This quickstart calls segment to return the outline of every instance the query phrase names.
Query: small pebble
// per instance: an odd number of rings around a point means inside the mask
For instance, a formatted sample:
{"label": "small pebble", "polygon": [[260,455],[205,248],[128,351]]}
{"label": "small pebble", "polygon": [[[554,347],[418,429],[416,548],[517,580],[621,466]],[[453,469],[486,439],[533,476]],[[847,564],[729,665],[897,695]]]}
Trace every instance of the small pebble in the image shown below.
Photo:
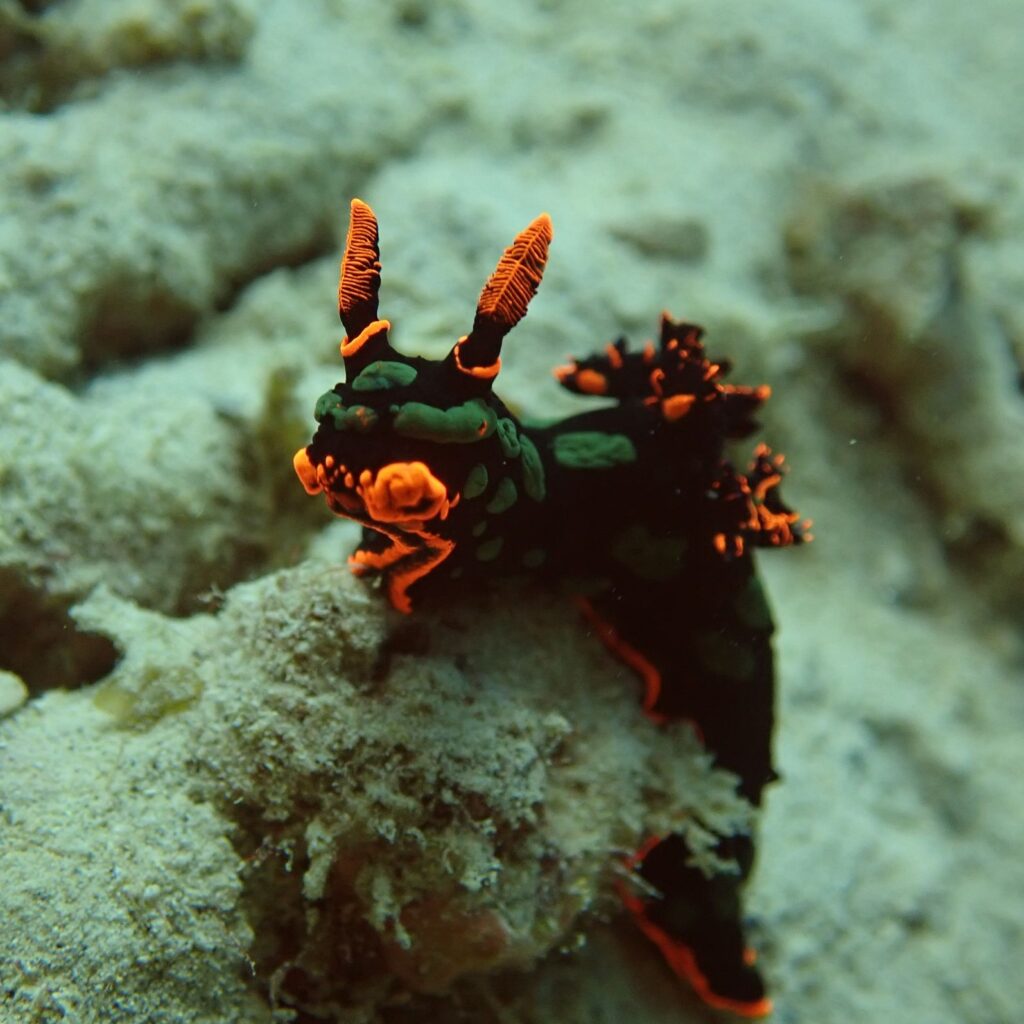
{"label": "small pebble", "polygon": [[8,671],[0,670],[0,718],[10,715],[24,704],[28,698],[28,689],[20,677]]}

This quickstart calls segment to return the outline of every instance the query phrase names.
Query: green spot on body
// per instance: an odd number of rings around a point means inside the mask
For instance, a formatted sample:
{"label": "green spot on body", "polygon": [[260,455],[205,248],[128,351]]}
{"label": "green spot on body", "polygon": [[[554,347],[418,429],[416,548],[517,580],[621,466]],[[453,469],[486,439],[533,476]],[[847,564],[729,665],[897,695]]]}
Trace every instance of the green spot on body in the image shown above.
{"label": "green spot on body", "polygon": [[555,457],[559,463],[570,468],[583,469],[601,469],[635,461],[637,457],[637,452],[631,440],[625,434],[607,433],[596,431],[580,431],[560,434],[555,437],[553,447]]}
{"label": "green spot on body", "polygon": [[735,639],[721,633],[708,633],[697,638],[696,651],[702,666],[715,674],[738,680],[746,680],[752,676],[755,668],[755,659],[750,649]]}
{"label": "green spot on body", "polygon": [[339,405],[327,411],[333,420],[335,428],[339,430],[352,430],[362,433],[369,431],[376,424],[378,417],[374,410],[366,406],[354,406],[349,408]]}
{"label": "green spot on body", "polygon": [[367,432],[377,423],[377,414],[373,409],[360,405],[347,408],[342,404],[339,396],[333,391],[328,391],[317,400],[314,412],[315,419],[319,422],[330,417],[336,430],[354,430],[358,432]]}
{"label": "green spot on body", "polygon": [[770,630],[773,626],[770,609],[760,581],[756,576],[751,576],[748,580],[746,586],[737,596],[734,601],[734,608],[740,621],[745,625],[755,629],[764,630]]}
{"label": "green spot on body", "polygon": [[493,496],[486,506],[487,511],[492,514],[500,514],[515,504],[518,499],[518,491],[513,481],[506,476],[500,480]]}
{"label": "green spot on body", "polygon": [[341,406],[341,399],[333,390],[325,393],[319,397],[315,405],[314,412],[314,416],[318,423],[335,408]]}
{"label": "green spot on body", "polygon": [[536,568],[543,564],[546,559],[546,552],[542,549],[536,547],[525,552],[522,557],[522,564],[527,568]]}
{"label": "green spot on body", "polygon": [[519,457],[521,450],[521,446],[516,425],[513,420],[504,417],[497,420],[497,434],[504,456],[511,458]]}
{"label": "green spot on body", "polygon": [[463,489],[463,494],[466,499],[472,499],[480,495],[487,488],[489,477],[486,467],[482,464],[478,464],[473,466],[469,472],[466,483]]}
{"label": "green spot on body", "polygon": [[615,559],[629,568],[640,578],[653,581],[666,581],[679,574],[686,545],[685,541],[681,538],[655,536],[641,523],[629,527],[616,537],[610,550]]}
{"label": "green spot on body", "polygon": [[470,443],[487,438],[495,432],[497,417],[493,410],[482,399],[474,398],[458,406],[442,409],[416,402],[410,402],[401,406],[394,420],[394,430],[403,436],[443,443]]}
{"label": "green spot on body", "polygon": [[497,558],[503,545],[503,537],[496,537],[483,543],[476,550],[476,558],[481,561],[488,562]]}
{"label": "green spot on body", "polygon": [[540,454],[531,439],[526,434],[521,434],[519,438],[521,446],[521,452],[523,471],[523,482],[525,490],[529,497],[537,501],[543,501],[546,495],[546,487],[544,469]]}
{"label": "green spot on body", "polygon": [[471,530],[473,536],[478,537],[482,535],[487,529],[487,520],[481,520],[473,526],[472,531]]}
{"label": "green spot on body", "polygon": [[408,364],[392,361],[375,361],[364,368],[352,383],[352,389],[359,391],[368,391],[381,390],[410,385],[417,375],[417,370]]}

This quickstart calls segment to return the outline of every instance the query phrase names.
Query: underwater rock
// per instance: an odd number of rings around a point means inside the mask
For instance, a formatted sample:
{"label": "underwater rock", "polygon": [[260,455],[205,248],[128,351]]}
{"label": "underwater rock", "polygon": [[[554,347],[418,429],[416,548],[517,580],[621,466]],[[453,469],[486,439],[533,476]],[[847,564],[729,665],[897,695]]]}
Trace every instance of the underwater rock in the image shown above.
{"label": "underwater rock", "polygon": [[[24,901],[28,885],[50,892],[39,923],[5,907],[7,952],[18,951],[0,980],[10,1006],[21,1008],[46,991],[81,1015],[95,988],[124,975],[117,1003],[88,1020],[214,1020],[188,993],[197,984],[235,1008],[229,1020],[262,1020],[251,1001],[262,990],[274,1004],[331,1016],[331,1006],[370,1009],[402,992],[441,993],[467,974],[526,966],[569,941],[615,907],[616,864],[643,832],[668,829],[686,834],[699,862],[714,870],[716,838],[748,826],[752,808],[734,794],[735,777],[716,769],[686,728],[661,731],[648,723],[615,664],[563,603],[509,591],[426,618],[424,630],[410,634],[366,587],[339,570],[308,564],[231,590],[220,614],[172,621],[101,590],[73,612],[80,628],[107,633],[124,655],[113,673],[94,687],[48,697],[6,722],[3,734],[7,840],[2,847],[4,877],[22,880],[3,894]],[[60,817],[73,796],[81,809],[74,819]],[[166,859],[170,870],[159,882],[149,874]],[[59,912],[62,946],[51,949]],[[158,922],[181,922],[173,938]],[[198,930],[184,921],[197,913],[204,918]]]}
{"label": "underwater rock", "polygon": [[[1006,249],[1024,221],[1024,191],[996,176],[969,179],[964,171],[901,167],[897,171],[869,173],[808,192],[786,231],[789,273],[796,290],[842,305],[840,315],[821,338],[856,388],[866,392],[892,427],[893,436],[921,488],[936,505],[941,533],[961,562],[974,565],[978,585],[1012,614],[1019,615],[1019,580],[1024,568],[1024,404],[1021,394],[1024,304],[1008,270],[1014,259]],[[993,261],[993,248],[1005,258]]]}

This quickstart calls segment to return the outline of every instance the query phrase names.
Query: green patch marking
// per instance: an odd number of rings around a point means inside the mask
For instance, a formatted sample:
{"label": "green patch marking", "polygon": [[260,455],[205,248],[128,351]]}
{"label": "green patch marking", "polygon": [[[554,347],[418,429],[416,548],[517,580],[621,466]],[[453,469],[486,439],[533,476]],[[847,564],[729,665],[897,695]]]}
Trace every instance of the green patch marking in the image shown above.
{"label": "green patch marking", "polygon": [[332,390],[323,394],[317,399],[314,410],[314,416],[317,422],[321,422],[335,407],[341,407],[341,398]]}
{"label": "green patch marking", "polygon": [[521,448],[521,452],[523,471],[523,484],[528,496],[537,501],[543,501],[546,496],[546,486],[544,468],[539,452],[530,438],[522,433],[519,437]]}
{"label": "green patch marking", "polygon": [[374,410],[366,406],[358,405],[346,408],[336,393],[330,391],[321,396],[316,403],[314,414],[319,423],[329,416],[336,430],[352,430],[362,433],[369,432],[376,424],[379,418]]}
{"label": "green patch marking", "polygon": [[463,490],[463,494],[466,499],[472,499],[482,494],[488,485],[489,479],[488,471],[484,465],[480,464],[476,464],[470,470]]}
{"label": "green patch marking", "polygon": [[489,514],[500,514],[515,504],[518,499],[518,491],[513,481],[509,477],[504,477],[499,481],[494,495],[485,507]]}
{"label": "green patch marking", "polygon": [[341,408],[331,411],[337,429],[351,429],[361,433],[366,433],[376,424],[378,417],[374,410],[365,406],[354,406],[347,409]]}
{"label": "green patch marking", "polygon": [[503,537],[496,537],[483,543],[476,550],[476,558],[481,561],[486,562],[492,561],[498,557],[503,545]]}
{"label": "green patch marking", "polygon": [[546,558],[546,551],[540,548],[534,548],[525,552],[522,557],[522,564],[527,568],[537,568],[545,562]]}
{"label": "green patch marking", "polygon": [[746,586],[736,597],[734,601],[734,608],[740,621],[745,625],[757,630],[770,630],[773,625],[770,609],[762,586],[759,579],[755,576],[751,576],[748,580]]}
{"label": "green patch marking", "polygon": [[555,437],[553,447],[555,458],[564,466],[577,469],[601,469],[636,461],[637,455],[635,447],[629,437],[623,434],[594,431],[580,431],[560,434]]}
{"label": "green patch marking", "polygon": [[653,581],[666,581],[678,575],[682,568],[682,561],[686,548],[686,542],[680,538],[654,536],[643,524],[633,524],[616,537],[611,548],[612,556],[642,579]]}
{"label": "green patch marking", "polygon": [[518,458],[521,451],[521,446],[517,429],[514,421],[505,417],[497,419],[497,434],[504,455],[509,458]]}
{"label": "green patch marking", "polygon": [[489,437],[495,432],[497,419],[496,414],[482,399],[474,398],[458,406],[442,409],[416,402],[406,403],[399,408],[394,420],[394,430],[403,436],[440,443],[472,443]]}
{"label": "green patch marking", "polygon": [[707,633],[698,637],[696,643],[696,652],[703,667],[715,674],[738,680],[747,680],[753,675],[755,667],[755,658],[750,649],[734,638],[722,633]]}
{"label": "green patch marking", "polygon": [[487,530],[487,520],[481,520],[472,527],[472,536],[479,537]]}
{"label": "green patch marking", "polygon": [[417,370],[408,364],[392,361],[375,361],[364,368],[352,383],[352,389],[359,391],[370,391],[383,390],[410,385],[417,376]]}

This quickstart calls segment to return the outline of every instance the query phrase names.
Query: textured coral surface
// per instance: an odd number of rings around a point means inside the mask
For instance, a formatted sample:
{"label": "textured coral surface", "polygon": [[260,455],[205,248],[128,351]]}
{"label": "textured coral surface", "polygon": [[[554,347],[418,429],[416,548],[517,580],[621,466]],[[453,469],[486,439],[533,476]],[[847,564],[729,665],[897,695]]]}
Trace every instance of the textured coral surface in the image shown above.
{"label": "textured coral surface", "polygon": [[729,828],[741,811],[683,736],[662,736],[638,714],[635,684],[552,596],[509,613],[493,594],[395,636],[379,600],[343,574],[352,535],[308,506],[289,461],[308,437],[313,401],[339,375],[333,293],[347,198],[364,195],[385,224],[386,303],[401,348],[439,357],[466,328],[495,248],[543,209],[557,225],[545,287],[505,354],[502,395],[528,416],[574,409],[549,368],[625,332],[642,342],[661,307],[707,325],[716,350],[774,389],[765,436],[790,457],[787,496],[815,520],[816,544],[787,558],[760,560],[779,623],[781,784],[769,790],[749,907],[780,1021],[1009,1022],[1024,1001],[1022,924],[1021,575],[1024,565],[1024,272],[1020,97],[1024,92],[1024,9],[1016,0],[782,1],[771,13],[739,0],[711,3],[268,2],[233,0],[0,0],[0,708],[0,1021],[267,1021],[299,1006],[300,1020],[695,1021],[708,1018],[612,910],[613,854],[656,823]]}

